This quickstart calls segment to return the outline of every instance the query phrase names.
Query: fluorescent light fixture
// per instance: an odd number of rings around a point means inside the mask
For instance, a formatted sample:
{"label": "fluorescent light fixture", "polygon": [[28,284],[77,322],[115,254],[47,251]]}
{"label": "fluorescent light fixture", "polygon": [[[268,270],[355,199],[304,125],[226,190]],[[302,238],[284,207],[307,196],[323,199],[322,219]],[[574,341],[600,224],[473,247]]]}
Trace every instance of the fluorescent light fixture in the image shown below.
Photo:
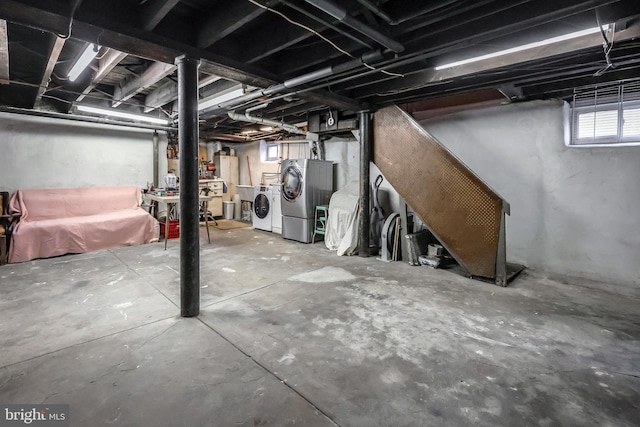
{"label": "fluorescent light fixture", "polygon": [[260,127],[260,131],[267,132],[269,132],[273,130],[273,127],[269,126],[262,126],[264,127]]}
{"label": "fluorescent light fixture", "polygon": [[169,122],[169,120],[163,119],[142,115],[130,113],[125,112],[112,109],[100,108],[93,107],[81,105],[77,105],[77,110],[80,111],[107,116],[116,117],[140,121],[144,121],[155,124],[160,124],[167,125]]}
{"label": "fluorescent light fixture", "polygon": [[226,93],[219,95],[214,96],[210,98],[206,98],[200,102],[198,106],[198,110],[204,110],[208,108],[222,103],[229,100],[242,96],[244,92],[242,88],[237,88]]}
{"label": "fluorescent light fixture", "polygon": [[[523,45],[508,49],[499,51],[492,53],[445,64],[435,67],[437,71],[458,66],[485,60],[522,51],[548,45],[585,36],[601,32],[600,27],[595,27],[563,35],[528,44]],[[609,25],[605,25],[601,27],[603,31],[607,31],[609,29]]]}
{"label": "fluorescent light fixture", "polygon": [[96,56],[100,49],[100,46],[93,44],[89,44],[84,51],[77,61],[73,66],[69,72],[68,77],[71,82],[75,81],[79,76],[83,72]]}

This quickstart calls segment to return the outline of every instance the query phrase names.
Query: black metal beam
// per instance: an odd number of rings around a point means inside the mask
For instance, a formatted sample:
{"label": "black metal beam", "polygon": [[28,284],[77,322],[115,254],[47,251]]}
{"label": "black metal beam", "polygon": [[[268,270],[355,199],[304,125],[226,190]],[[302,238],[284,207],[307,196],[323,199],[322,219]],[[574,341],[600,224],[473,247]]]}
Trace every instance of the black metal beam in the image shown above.
{"label": "black metal beam", "polygon": [[[178,67],[178,86],[180,161],[180,222],[180,299],[181,316],[186,317],[198,316],[200,307],[200,280],[199,269],[200,265],[199,224],[198,145],[199,140],[198,135],[198,60],[183,56],[176,59],[176,63]],[[169,236],[167,229],[165,239]]]}

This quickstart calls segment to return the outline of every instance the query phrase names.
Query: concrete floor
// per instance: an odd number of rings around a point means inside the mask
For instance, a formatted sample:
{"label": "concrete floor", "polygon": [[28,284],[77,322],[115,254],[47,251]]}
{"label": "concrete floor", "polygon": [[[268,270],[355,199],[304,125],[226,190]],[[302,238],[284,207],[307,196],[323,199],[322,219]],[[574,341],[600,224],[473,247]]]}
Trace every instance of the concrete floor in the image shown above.
{"label": "concrete floor", "polygon": [[202,311],[200,318],[179,318],[179,242],[172,239],[165,253],[162,243],[0,266],[0,403],[69,403],[72,426],[254,426],[258,425],[347,426],[465,426],[578,425],[633,426],[640,420],[640,294],[634,290],[576,279],[555,280],[526,270],[507,289],[471,280],[444,271],[355,257],[337,257],[320,243],[309,245],[283,240],[277,235],[245,228],[220,232],[212,228],[212,245],[201,238]]}

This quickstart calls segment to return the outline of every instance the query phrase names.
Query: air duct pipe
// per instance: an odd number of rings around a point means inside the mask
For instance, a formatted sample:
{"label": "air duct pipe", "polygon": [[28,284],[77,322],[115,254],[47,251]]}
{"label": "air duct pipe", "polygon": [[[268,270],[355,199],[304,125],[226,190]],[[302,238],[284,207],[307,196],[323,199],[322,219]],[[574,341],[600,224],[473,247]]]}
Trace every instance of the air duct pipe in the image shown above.
{"label": "air duct pipe", "polygon": [[138,124],[103,118],[84,116],[79,116],[68,114],[55,112],[36,110],[31,110],[23,108],[0,106],[0,112],[5,113],[18,114],[30,116],[66,120],[106,125],[110,125],[134,128],[142,129],[157,130],[175,131],[177,128],[166,125]]}
{"label": "air duct pipe", "polygon": [[226,112],[230,118],[237,121],[242,121],[259,124],[263,124],[280,128],[288,132],[298,134],[305,135],[308,133],[295,126],[280,122],[250,115],[249,112],[245,112],[245,114],[239,114],[234,111]]}
{"label": "air duct pipe", "polygon": [[262,97],[267,97],[282,92],[290,91],[292,88],[321,79],[345,72],[362,65],[375,63],[388,57],[388,55],[378,50],[364,54],[360,57],[338,65],[325,67],[325,68],[290,79],[282,83],[271,86],[264,89],[254,91],[245,95],[218,104],[215,109],[208,110],[216,113],[216,114],[229,109],[233,109]]}
{"label": "air duct pipe", "polygon": [[329,15],[337,19],[344,24],[353,29],[363,34],[378,43],[394,52],[399,53],[404,52],[404,46],[398,42],[381,33],[375,29],[350,16],[346,11],[328,0],[304,0],[308,3]]}

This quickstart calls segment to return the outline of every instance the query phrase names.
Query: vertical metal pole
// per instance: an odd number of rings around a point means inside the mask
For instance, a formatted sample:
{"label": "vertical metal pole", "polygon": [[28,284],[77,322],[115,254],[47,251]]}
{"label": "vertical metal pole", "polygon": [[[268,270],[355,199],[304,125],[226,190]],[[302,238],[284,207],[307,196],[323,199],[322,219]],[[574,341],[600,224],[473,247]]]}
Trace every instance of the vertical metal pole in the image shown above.
{"label": "vertical metal pole", "polygon": [[153,138],[153,185],[156,189],[159,185],[159,157],[158,159],[159,153],[159,136],[157,131],[154,131]]}
{"label": "vertical metal pole", "polygon": [[370,237],[370,213],[369,209],[370,201],[370,166],[372,142],[373,138],[372,129],[372,114],[368,111],[360,112],[359,118],[360,140],[360,188],[359,195],[360,199],[359,216],[360,233],[358,247],[360,257],[366,257],[370,255],[369,251]]}
{"label": "vertical metal pole", "polygon": [[179,140],[180,148],[180,259],[180,298],[181,316],[186,317],[198,316],[200,307],[199,246],[198,143],[198,60],[182,56],[175,59],[178,69]]}

